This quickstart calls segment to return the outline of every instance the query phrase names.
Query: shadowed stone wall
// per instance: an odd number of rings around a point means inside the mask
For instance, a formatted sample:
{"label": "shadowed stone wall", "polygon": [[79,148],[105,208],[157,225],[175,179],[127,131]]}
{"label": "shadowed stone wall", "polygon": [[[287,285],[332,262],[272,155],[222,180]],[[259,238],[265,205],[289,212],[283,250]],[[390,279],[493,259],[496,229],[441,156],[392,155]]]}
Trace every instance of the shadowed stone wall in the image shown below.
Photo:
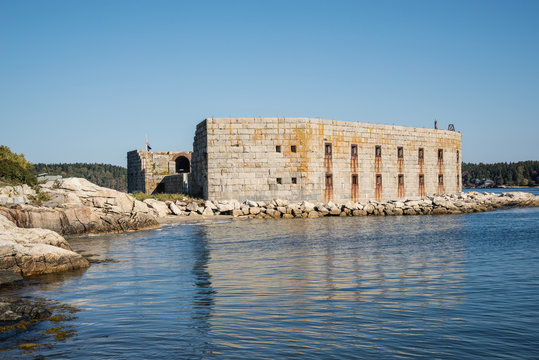
{"label": "shadowed stone wall", "polygon": [[135,150],[127,153],[128,181],[128,193],[141,192],[149,194],[162,192],[167,193],[189,193],[189,183],[191,152],[149,152],[142,150]]}

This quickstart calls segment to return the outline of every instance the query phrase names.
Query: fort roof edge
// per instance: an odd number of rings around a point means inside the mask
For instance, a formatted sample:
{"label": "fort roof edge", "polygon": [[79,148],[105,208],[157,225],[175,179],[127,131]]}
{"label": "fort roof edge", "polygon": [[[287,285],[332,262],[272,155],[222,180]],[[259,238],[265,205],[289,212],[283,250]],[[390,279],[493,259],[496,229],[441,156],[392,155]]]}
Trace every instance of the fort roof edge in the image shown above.
{"label": "fort roof edge", "polygon": [[423,131],[431,130],[433,132],[439,132],[456,133],[461,134],[461,132],[446,129],[418,127],[410,126],[381,124],[356,121],[333,120],[329,119],[306,117],[208,117],[197,124],[197,128],[207,122],[207,120],[218,121],[229,121],[234,120],[238,122],[244,120],[257,120],[263,122],[273,122],[277,121],[302,123],[315,122],[330,125],[353,126],[355,125],[364,127],[384,129],[406,130],[415,129]]}

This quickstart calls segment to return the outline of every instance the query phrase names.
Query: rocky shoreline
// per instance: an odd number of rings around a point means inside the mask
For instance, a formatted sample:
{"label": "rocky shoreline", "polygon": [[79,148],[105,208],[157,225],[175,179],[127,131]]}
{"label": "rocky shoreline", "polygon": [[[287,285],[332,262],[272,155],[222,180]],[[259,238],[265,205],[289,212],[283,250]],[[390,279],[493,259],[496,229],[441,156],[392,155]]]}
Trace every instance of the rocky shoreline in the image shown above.
{"label": "rocky shoreline", "polygon": [[187,202],[183,201],[173,201],[162,202],[155,200],[145,200],[158,218],[175,217],[206,218],[218,215],[225,215],[240,218],[313,218],[327,216],[390,216],[459,214],[490,211],[501,208],[535,206],[539,206],[539,197],[532,194],[521,192],[510,192],[498,194],[490,193],[469,192],[452,195],[442,195],[428,196],[424,198],[411,198],[399,200],[355,202],[349,201],[342,204],[330,202],[323,203],[301,202],[292,202],[278,199],[267,202],[259,201],[247,201],[241,202],[232,200],[213,202],[208,200]]}

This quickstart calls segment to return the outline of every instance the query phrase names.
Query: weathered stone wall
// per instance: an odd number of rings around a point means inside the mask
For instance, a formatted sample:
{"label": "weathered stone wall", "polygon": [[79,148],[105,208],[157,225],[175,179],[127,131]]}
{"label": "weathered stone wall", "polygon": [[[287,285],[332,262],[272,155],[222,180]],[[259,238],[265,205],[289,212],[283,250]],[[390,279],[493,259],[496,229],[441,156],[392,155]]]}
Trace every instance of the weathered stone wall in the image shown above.
{"label": "weathered stone wall", "polygon": [[[198,124],[195,137],[192,167],[195,181],[202,189],[202,197],[216,200],[235,199],[268,200],[278,198],[291,200],[336,201],[377,199],[382,200],[421,196],[440,193],[454,193],[461,190],[461,133],[452,131],[304,118],[209,118]],[[420,148],[423,148],[423,161],[418,160]],[[420,175],[423,175],[424,189],[420,189]],[[399,174],[402,184],[399,190]]]}
{"label": "weathered stone wall", "polygon": [[[189,176],[190,170],[191,152],[149,152],[141,150],[135,150],[127,153],[128,173],[128,193],[141,192],[149,194],[157,192],[176,193],[189,193]],[[181,164],[176,161],[183,157],[183,161]]]}

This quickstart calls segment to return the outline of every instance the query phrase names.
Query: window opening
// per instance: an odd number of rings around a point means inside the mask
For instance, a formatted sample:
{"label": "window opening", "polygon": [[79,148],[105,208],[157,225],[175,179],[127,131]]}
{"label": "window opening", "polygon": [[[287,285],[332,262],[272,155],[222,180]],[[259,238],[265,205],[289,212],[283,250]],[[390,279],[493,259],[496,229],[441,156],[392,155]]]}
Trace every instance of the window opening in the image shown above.
{"label": "window opening", "polygon": [[325,155],[331,155],[332,153],[332,144],[330,143],[326,143],[325,146]]}
{"label": "window opening", "polygon": [[353,157],[357,157],[358,153],[358,148],[356,144],[352,144],[351,147],[351,156]]}

